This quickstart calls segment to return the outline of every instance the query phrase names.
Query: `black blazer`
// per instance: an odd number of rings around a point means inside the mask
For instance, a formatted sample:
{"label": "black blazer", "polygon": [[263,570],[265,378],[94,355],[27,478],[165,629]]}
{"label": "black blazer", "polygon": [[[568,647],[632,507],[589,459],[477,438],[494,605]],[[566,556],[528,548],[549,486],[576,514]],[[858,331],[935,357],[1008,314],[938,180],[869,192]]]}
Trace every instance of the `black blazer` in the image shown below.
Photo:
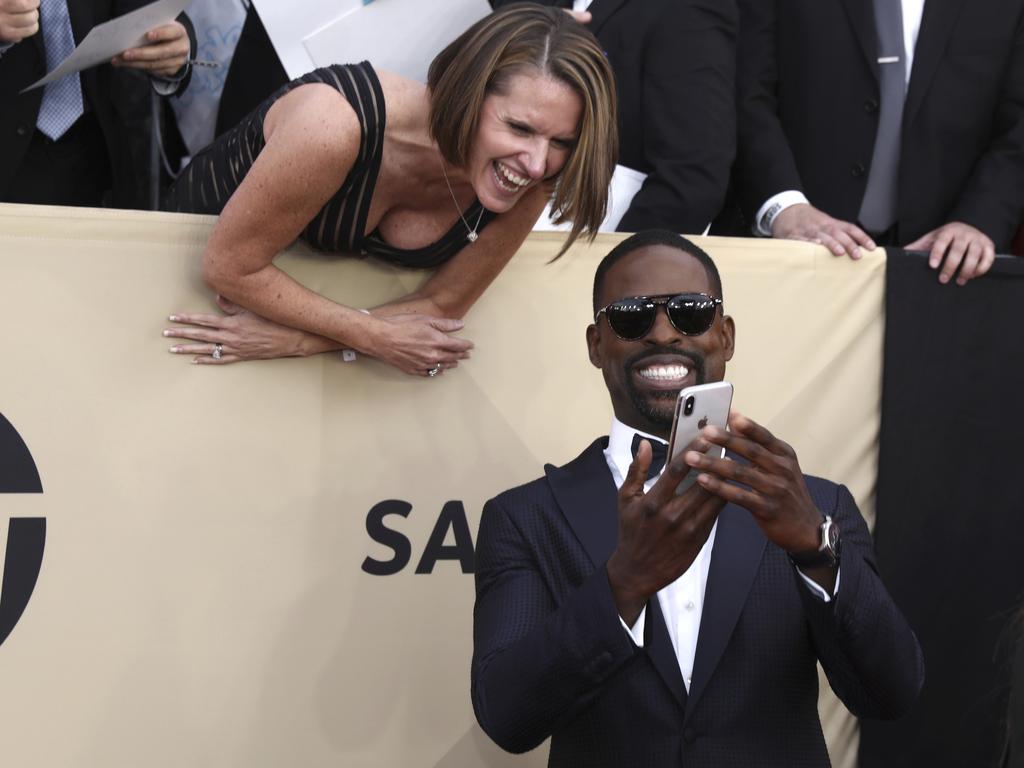
{"label": "black blazer", "polygon": [[[29,146],[35,127],[44,88],[39,88],[24,94],[18,92],[46,74],[47,70],[43,34],[39,33],[12,46],[0,58],[0,200],[6,197],[9,185]],[[124,106],[119,97],[124,88],[124,79],[117,85],[114,78],[127,73],[117,73],[110,65],[101,65],[80,73],[84,99],[87,105],[95,114],[104,136],[115,180],[127,177],[131,171],[117,166],[126,156],[121,150],[126,142],[122,110]],[[76,46],[94,26],[148,4],[148,0],[67,0]],[[184,24],[189,34],[192,51],[196,50],[195,34],[190,21],[183,13],[177,20]],[[187,87],[190,74],[179,85],[177,93]]]}
{"label": "black blazer", "polygon": [[[621,231],[663,228],[682,233],[701,233],[721,209],[729,180],[729,170],[734,158],[736,122],[734,100],[735,54],[738,15],[735,0],[594,0],[589,9],[593,17],[589,26],[605,50],[614,71],[619,99],[619,163],[650,175],[617,228]],[[572,6],[558,0],[542,0],[542,5]],[[491,0],[494,8],[509,4],[513,0]]]}
{"label": "black blazer", "polygon": [[[741,17],[737,79],[740,141],[735,175],[740,203],[749,221],[768,197],[785,189],[803,190],[813,205],[840,219],[856,221],[866,185],[878,119],[878,96],[876,37],[871,0],[740,0]],[[925,4],[904,111],[897,222],[902,245],[949,221],[961,220],[983,230],[1004,253],[1024,215],[1024,0],[928,0]]]}
{"label": "black blazer", "polygon": [[604,565],[617,539],[617,493],[603,454],[607,439],[600,439],[564,467],[545,466],[546,477],[497,496],[484,507],[477,545],[472,698],[479,725],[504,749],[516,752],[532,749],[551,736],[550,766],[654,767],[671,765],[758,768],[829,765],[817,710],[817,660],[821,661],[834,690],[855,715],[894,718],[913,705],[923,681],[923,663],[918,643],[878,577],[867,528],[846,488],[811,476],[806,481],[817,506],[837,519],[842,531],[841,580],[837,598],[829,605],[813,596],[782,550],[769,543],[747,511],[729,504],[720,514],[706,591],[691,687],[687,695],[657,599],[648,602],[644,649],[637,649],[622,627],[614,605]]}

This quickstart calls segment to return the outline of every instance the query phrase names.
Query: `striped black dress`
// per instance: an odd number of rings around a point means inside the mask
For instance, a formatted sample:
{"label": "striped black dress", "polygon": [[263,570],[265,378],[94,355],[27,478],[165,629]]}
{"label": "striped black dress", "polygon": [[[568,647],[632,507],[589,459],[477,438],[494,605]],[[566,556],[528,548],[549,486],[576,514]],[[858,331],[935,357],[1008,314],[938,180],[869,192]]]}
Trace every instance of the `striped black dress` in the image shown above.
{"label": "striped black dress", "polygon": [[[353,65],[336,65],[316,70],[282,87],[239,123],[197,154],[172,187],[164,203],[165,209],[170,211],[219,214],[241,182],[265,144],[263,126],[265,116],[275,101],[293,88],[306,83],[325,83],[337,89],[350,103],[358,116],[361,128],[361,145],[356,161],[342,185],[301,233],[302,239],[318,250],[361,256],[373,256],[396,265],[415,268],[433,268],[447,261],[466,245],[466,230],[462,221],[456,221],[452,228],[435,243],[419,249],[398,249],[385,242],[377,229],[365,235],[366,222],[382,158],[386,113],[382,89],[372,66],[367,62]],[[465,221],[475,221],[481,216],[478,232],[497,215],[483,209],[478,200],[462,213]]]}

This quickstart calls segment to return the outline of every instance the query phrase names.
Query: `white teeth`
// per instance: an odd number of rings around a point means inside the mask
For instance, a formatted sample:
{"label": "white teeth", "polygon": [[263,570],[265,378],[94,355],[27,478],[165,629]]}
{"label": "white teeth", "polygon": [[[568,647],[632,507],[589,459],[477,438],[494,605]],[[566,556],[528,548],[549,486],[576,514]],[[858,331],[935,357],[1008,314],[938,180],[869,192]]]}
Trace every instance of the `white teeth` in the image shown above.
{"label": "white teeth", "polygon": [[680,365],[658,365],[640,369],[638,372],[641,377],[652,380],[661,381],[667,381],[683,379],[688,375],[689,370],[686,366]]}
{"label": "white teeth", "polygon": [[514,172],[502,163],[496,162],[495,167],[498,172],[495,177],[502,183],[502,186],[510,191],[517,191],[521,188],[526,186],[530,183],[530,179],[522,177]]}

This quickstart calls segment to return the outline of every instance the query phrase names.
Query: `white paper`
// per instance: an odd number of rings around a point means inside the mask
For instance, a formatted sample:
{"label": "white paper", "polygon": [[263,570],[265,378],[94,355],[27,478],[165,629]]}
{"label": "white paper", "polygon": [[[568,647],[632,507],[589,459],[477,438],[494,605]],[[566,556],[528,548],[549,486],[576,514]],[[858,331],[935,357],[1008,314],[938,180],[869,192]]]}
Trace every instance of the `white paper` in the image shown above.
{"label": "white paper", "polygon": [[475,22],[492,12],[487,0],[375,0],[365,6],[360,5],[310,33],[302,42],[315,66],[321,67],[337,63],[349,63],[368,60],[378,69],[396,73],[421,82],[425,81],[430,62],[444,47]]}
{"label": "white paper", "polygon": [[[277,54],[289,78],[295,79],[317,67],[302,43],[304,38],[364,5],[363,0],[252,0]],[[421,0],[424,6],[431,5],[425,0]]]}
{"label": "white paper", "polygon": [[65,76],[106,62],[126,50],[143,45],[147,42],[145,35],[150,30],[174,20],[191,0],[158,0],[153,3],[94,27],[70,55],[53,70],[40,80],[26,88],[22,92],[46,85]]}
{"label": "white paper", "polygon": [[[648,175],[626,166],[617,165],[614,172],[609,188],[609,198],[606,216],[599,228],[601,232],[614,232],[622,218],[628,210],[634,196],[638,193]],[[554,224],[552,220],[552,212],[549,203],[534,227],[534,231],[570,231],[572,227],[570,223]]]}

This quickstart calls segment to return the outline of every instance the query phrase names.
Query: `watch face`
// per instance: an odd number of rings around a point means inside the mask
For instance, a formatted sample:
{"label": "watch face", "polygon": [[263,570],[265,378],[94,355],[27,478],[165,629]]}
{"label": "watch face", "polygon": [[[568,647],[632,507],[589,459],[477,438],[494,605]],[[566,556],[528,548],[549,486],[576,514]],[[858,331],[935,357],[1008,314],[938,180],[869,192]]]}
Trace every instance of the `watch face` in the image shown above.
{"label": "watch face", "polygon": [[826,526],[825,535],[825,547],[833,553],[838,558],[840,549],[840,532],[838,526],[833,522]]}

